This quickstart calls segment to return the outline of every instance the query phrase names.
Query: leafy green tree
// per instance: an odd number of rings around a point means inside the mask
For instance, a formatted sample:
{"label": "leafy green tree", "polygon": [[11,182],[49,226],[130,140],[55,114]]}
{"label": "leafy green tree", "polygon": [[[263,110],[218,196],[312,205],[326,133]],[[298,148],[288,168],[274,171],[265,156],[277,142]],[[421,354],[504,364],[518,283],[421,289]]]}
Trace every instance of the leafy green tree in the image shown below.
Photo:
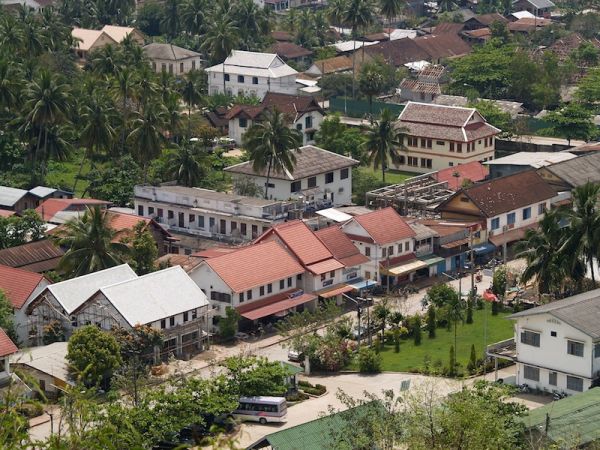
{"label": "leafy green tree", "polygon": [[77,373],[78,377],[88,385],[97,385],[111,378],[112,372],[122,364],[122,360],[120,352],[120,347],[114,336],[109,333],[104,331],[93,325],[89,325],[78,329],[73,333],[68,343],[68,350],[66,358],[72,369]]}
{"label": "leafy green tree", "polygon": [[455,301],[458,297],[458,293],[451,285],[444,283],[438,283],[427,290],[426,298],[427,302],[432,304],[439,308],[443,307],[449,303]]}
{"label": "leafy green tree", "polygon": [[501,136],[506,137],[511,137],[516,130],[511,115],[507,112],[500,109],[494,102],[482,100],[470,104],[470,107],[476,108],[479,113],[485,118],[487,122],[501,130]]}
{"label": "leafy green tree", "polygon": [[188,125],[187,134],[188,138],[191,137],[191,113],[192,107],[200,105],[203,98],[203,93],[206,92],[207,86],[207,81],[205,73],[197,70],[193,70],[187,73],[186,75],[184,83],[181,89],[181,93],[184,101],[188,107]]}
{"label": "leafy green tree", "polygon": [[381,357],[377,351],[369,347],[360,347],[358,358],[359,370],[360,373],[379,373],[381,370],[381,365],[382,361]]}
{"label": "leafy green tree", "polygon": [[[212,16],[208,22],[208,28],[204,37],[204,41],[201,48],[209,55],[211,63],[219,63],[224,61],[229,55],[233,49],[237,48],[240,42],[240,38],[239,29],[230,18],[225,16],[219,17]],[[223,92],[226,92],[225,79],[224,80]]]}
{"label": "leafy green tree", "polygon": [[388,27],[391,27],[392,20],[399,16],[404,9],[406,4],[403,0],[379,0],[379,8],[380,14],[384,16],[388,21]]}
{"label": "leafy green tree", "polygon": [[158,269],[155,262],[158,256],[158,251],[156,242],[150,231],[147,230],[145,222],[139,221],[133,228],[133,236],[130,243],[131,248],[130,251],[132,267],[139,276],[150,273]]}
{"label": "leafy green tree", "polygon": [[385,328],[392,311],[389,305],[389,299],[386,297],[374,306],[373,311],[373,315],[375,319],[378,323],[381,329],[381,341],[385,344]]}
{"label": "leafy green tree", "polygon": [[224,341],[228,341],[232,340],[234,336],[237,331],[238,323],[240,316],[236,309],[230,307],[226,307],[226,313],[225,317],[220,317],[218,323],[219,328],[220,336]]}
{"label": "leafy green tree", "polygon": [[346,24],[346,12],[348,8],[348,0],[330,0],[327,4],[327,12],[326,14],[329,21],[332,25],[340,27]]}
{"label": "leafy green tree", "polygon": [[240,396],[282,396],[287,390],[286,379],[289,375],[287,369],[277,361],[270,361],[266,358],[237,356],[227,358],[222,365],[227,371],[227,377],[230,381],[231,386],[231,390]]}
{"label": "leafy green tree", "polygon": [[413,335],[414,343],[417,347],[421,344],[422,338],[422,332],[421,325],[422,327],[421,318],[419,315],[415,315],[412,326],[413,330]]}
{"label": "leafy green tree", "polygon": [[372,97],[381,93],[384,87],[384,77],[380,70],[378,70],[376,66],[371,64],[365,64],[361,69],[358,80],[360,91],[367,95],[369,103],[369,113],[372,114]]}
{"label": "leafy green tree", "polygon": [[147,179],[148,167],[151,160],[156,158],[160,154],[165,138],[162,131],[166,123],[165,118],[165,108],[161,105],[154,105],[141,112],[136,114],[136,118],[133,122],[133,128],[127,139],[131,143],[134,156],[142,168],[144,175],[144,183]]}
{"label": "leafy green tree", "polygon": [[91,197],[109,201],[117,206],[130,207],[134,204],[132,201],[134,186],[142,181],[141,170],[133,158],[129,154],[115,161],[114,167],[96,171],[88,174],[89,184],[87,191]]}
{"label": "leafy green tree", "polygon": [[358,205],[365,205],[366,192],[386,186],[386,183],[380,180],[374,175],[368,171],[357,168],[352,168],[352,188],[353,202]]}
{"label": "leafy green tree", "polygon": [[244,135],[243,144],[253,163],[253,171],[260,172],[267,168],[265,193],[264,197],[268,199],[268,188],[272,171],[281,172],[285,170],[293,172],[296,160],[293,150],[298,151],[302,139],[299,131],[289,128],[286,118],[281,112],[274,110],[266,112],[263,121],[254,123]]}
{"label": "leafy green tree", "polygon": [[161,21],[161,29],[165,32],[168,37],[172,39],[178,34],[180,27],[180,13],[179,9],[180,1],[178,0],[166,0],[163,7],[164,9],[164,15]]}
{"label": "leafy green tree", "polygon": [[167,175],[177,180],[178,184],[190,187],[197,186],[210,170],[210,164],[208,158],[208,154],[199,149],[193,144],[186,143],[177,147],[169,152],[167,170]]}
{"label": "leafy green tree", "polygon": [[[160,36],[160,25],[163,20],[164,14],[164,10],[158,2],[154,1],[146,1],[141,5],[140,5],[137,11],[137,25],[144,34],[148,36]],[[185,24],[184,14],[184,10],[182,10],[182,20]]]}
{"label": "leafy green tree", "polygon": [[19,342],[14,321],[14,310],[12,305],[6,296],[4,292],[0,288],[0,329],[4,330],[10,339],[18,346]]}
{"label": "leafy green tree", "polygon": [[200,35],[205,31],[206,25],[207,14],[209,10],[206,0],[187,0],[182,3],[180,16],[181,18],[182,27],[189,33],[195,35]]}
{"label": "leafy green tree", "polygon": [[45,237],[45,223],[35,210],[25,210],[20,217],[15,215],[8,217],[0,217],[0,249],[13,247],[21,245],[29,241],[34,241],[39,240]]}
{"label": "leafy green tree", "polygon": [[452,376],[456,375],[457,367],[455,351],[455,346],[451,345],[449,350],[448,371],[448,376]]}
{"label": "leafy green tree", "polygon": [[467,369],[469,373],[473,373],[476,371],[477,367],[477,360],[475,346],[473,343],[471,346],[469,362],[468,361]]}
{"label": "leafy green tree", "polygon": [[428,333],[428,337],[431,338],[435,338],[437,324],[436,321],[436,312],[435,305],[432,304],[428,306],[426,322]]}
{"label": "leafy green tree", "polygon": [[472,324],[473,322],[473,301],[470,297],[467,301],[466,310],[466,320],[465,320],[467,324]]}
{"label": "leafy green tree", "polygon": [[565,137],[570,145],[572,139],[581,139],[587,141],[597,135],[596,127],[593,122],[593,115],[584,107],[577,103],[572,102],[557,111],[550,111],[543,119],[550,124],[549,129],[553,135],[561,136]]}
{"label": "leafy green tree", "polygon": [[112,267],[123,263],[129,253],[129,248],[121,242],[114,242],[115,231],[110,226],[108,216],[98,205],[85,211],[82,217],[73,218],[66,223],[61,231],[53,236],[59,245],[64,246],[67,250],[61,259],[59,266],[68,276],[75,277]]}
{"label": "leafy green tree", "polygon": [[404,140],[406,129],[397,127],[394,122],[394,117],[392,112],[388,109],[383,109],[379,121],[375,122],[370,128],[367,133],[367,137],[364,146],[369,155],[369,164],[372,164],[375,169],[381,168],[382,172],[382,180],[385,184],[385,173],[389,163],[399,163],[400,159],[400,155],[398,149],[405,151],[407,150],[403,142]]}
{"label": "leafy green tree", "polygon": [[332,114],[325,118],[316,134],[316,144],[321,147],[335,153],[351,157],[365,163],[367,162],[365,153],[362,148],[365,138],[359,128],[351,127],[341,123],[339,114]]}
{"label": "leafy green tree", "polygon": [[356,60],[356,40],[358,37],[359,30],[363,30],[374,22],[375,18],[374,14],[375,8],[372,0],[347,0],[346,7],[343,18],[344,24],[350,27],[352,31],[353,45],[352,64],[353,62],[352,71],[352,95],[355,99]]}

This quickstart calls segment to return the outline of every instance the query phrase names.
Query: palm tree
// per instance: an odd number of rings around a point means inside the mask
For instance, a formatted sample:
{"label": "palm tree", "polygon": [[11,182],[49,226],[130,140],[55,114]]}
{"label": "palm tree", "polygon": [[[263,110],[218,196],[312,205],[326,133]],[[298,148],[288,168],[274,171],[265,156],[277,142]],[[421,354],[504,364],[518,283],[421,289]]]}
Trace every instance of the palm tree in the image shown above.
{"label": "palm tree", "polygon": [[340,27],[344,25],[346,14],[347,8],[348,10],[347,0],[329,0],[326,14],[328,19],[330,23],[336,26]]}
{"label": "palm tree", "polygon": [[184,101],[188,107],[188,129],[187,131],[188,139],[191,135],[191,111],[193,106],[199,105],[202,99],[202,95],[206,88],[205,78],[201,72],[194,70],[186,74],[185,82],[182,87],[181,93]]}
{"label": "palm tree", "polygon": [[[201,47],[203,51],[210,55],[213,62],[223,62],[228,57],[232,50],[236,48],[240,41],[239,30],[232,21],[225,16],[213,16],[207,32],[204,37],[204,41]],[[223,93],[226,94],[225,66],[223,63]]]}
{"label": "palm tree", "polygon": [[93,158],[103,149],[105,150],[111,147],[116,134],[114,127],[112,125],[115,115],[115,110],[111,103],[106,98],[95,93],[83,103],[80,114],[80,119],[82,127],[80,138],[80,143],[87,148],[83,154],[78,173],[74,181],[73,192],[76,192],[76,187],[81,175],[84,163],[87,158]]}
{"label": "palm tree", "polygon": [[351,27],[353,42],[353,75],[352,94],[355,99],[355,74],[356,44],[356,38],[357,40],[359,30],[363,29],[374,22],[374,7],[371,0],[350,0],[344,16],[344,22]]}
{"label": "palm tree", "polygon": [[239,30],[240,35],[245,37],[241,43],[246,50],[256,50],[255,43],[259,37],[269,34],[270,24],[264,13],[264,9],[261,10],[253,0],[239,0],[233,6],[231,14],[235,25]]}
{"label": "palm tree", "polygon": [[210,169],[210,165],[207,160],[206,153],[202,154],[195,146],[188,143],[177,148],[169,154],[167,166],[167,172],[168,176],[175,178],[179,184],[189,187],[197,186],[199,182],[207,173]]}
{"label": "palm tree", "polygon": [[127,139],[131,142],[134,157],[143,168],[144,174],[144,183],[146,182],[149,162],[160,155],[165,138],[162,132],[166,125],[165,112],[164,106],[157,104],[147,106],[141,113],[137,113],[137,117],[133,122],[133,128]]}
{"label": "palm tree", "polygon": [[381,167],[382,173],[382,181],[385,182],[385,172],[388,166],[388,162],[397,163],[400,161],[400,155],[397,148],[406,151],[406,148],[403,143],[406,129],[395,127],[393,119],[393,113],[387,108],[382,110],[380,118],[378,122],[373,123],[367,134],[367,139],[363,145],[368,153],[368,162],[376,169]]}
{"label": "palm tree", "polygon": [[180,17],[183,26],[187,32],[193,35],[198,35],[204,33],[205,23],[205,19],[208,6],[205,0],[185,0],[181,7]]}
{"label": "palm tree", "polygon": [[548,212],[540,222],[538,229],[530,229],[526,231],[525,238],[517,246],[517,257],[526,259],[527,266],[521,276],[521,282],[526,283],[530,280],[535,278],[537,282],[539,295],[560,291],[564,285],[565,279],[570,278],[576,280],[583,277],[585,270],[582,260],[575,255],[563,255],[560,250],[564,243],[567,236],[567,229],[560,226],[560,215],[555,212]]}
{"label": "palm tree", "polygon": [[55,125],[48,128],[47,132],[46,147],[47,158],[57,161],[67,161],[69,158],[73,150],[74,132],[71,126],[67,125]]}
{"label": "palm tree", "polygon": [[464,320],[464,316],[465,304],[461,297],[461,293],[457,294],[448,299],[445,305],[447,317],[447,320],[453,322],[454,326],[454,359],[453,363],[452,374],[456,368],[457,340],[457,326],[458,322]]}
{"label": "palm tree", "polygon": [[7,60],[0,60],[0,112],[3,107],[9,112],[15,104],[20,93],[20,89],[18,73],[15,66]]}
{"label": "palm tree", "polygon": [[[180,132],[182,127],[181,124],[182,120],[181,113],[181,96],[176,92],[171,92],[169,96],[165,99],[162,100],[165,108],[165,116],[170,137],[173,142],[179,142]],[[189,118],[188,120],[188,136],[189,134]]]}
{"label": "palm tree", "polygon": [[589,266],[591,274],[593,286],[596,287],[594,268],[594,260],[600,256],[600,210],[597,205],[600,200],[600,185],[589,182],[572,190],[573,203],[572,208],[562,210],[569,223],[569,233],[562,248],[563,254],[570,255],[580,255],[586,262]]}
{"label": "palm tree", "polygon": [[372,102],[373,96],[378,94],[383,90],[385,81],[382,73],[378,65],[369,64],[362,67],[359,77],[359,87],[361,91],[368,96],[369,106],[369,114],[372,115]]}
{"label": "palm tree", "polygon": [[75,277],[91,273],[119,265],[125,261],[129,250],[126,244],[119,242],[114,242],[115,231],[110,227],[109,216],[99,206],[86,210],[82,217],[72,219],[66,223],[61,231],[54,236],[59,245],[69,248],[61,259],[59,266],[69,277]]}
{"label": "palm tree", "polygon": [[296,161],[293,150],[298,151],[302,140],[299,130],[289,128],[288,124],[283,114],[276,110],[265,112],[264,120],[253,124],[244,135],[244,148],[248,151],[250,158],[253,162],[253,171],[262,172],[266,167],[267,171],[264,199],[268,199],[268,191],[272,170],[279,171],[287,170],[293,172]]}
{"label": "palm tree", "polygon": [[392,28],[391,26],[392,19],[396,18],[402,11],[405,5],[404,0],[379,0],[380,12],[383,16],[387,18],[388,22],[388,27]]}
{"label": "palm tree", "polygon": [[179,0],[166,0],[164,3],[164,16],[161,22],[161,27],[170,39],[176,38],[180,27],[180,18],[178,4],[179,6]]}
{"label": "palm tree", "polygon": [[120,98],[122,102],[122,109],[121,113],[123,118],[121,126],[121,157],[125,152],[125,143],[129,121],[129,108],[128,103],[132,91],[136,85],[134,72],[126,67],[116,71],[115,78],[116,85],[113,90]]}
{"label": "palm tree", "polygon": [[121,55],[116,46],[109,44],[94,51],[91,57],[93,71],[99,74],[108,76],[119,72],[122,65]]}
{"label": "palm tree", "polygon": [[[26,91],[26,102],[24,108],[27,114],[26,121],[31,128],[37,129],[38,135],[33,161],[34,173],[36,168],[36,160],[40,159],[42,162],[41,174],[43,178],[45,172],[44,163],[46,159],[46,152],[48,133],[48,128],[55,125],[59,125],[67,121],[71,107],[71,97],[68,86],[57,77],[45,70],[41,70],[38,78],[30,83]],[[44,151],[41,152],[43,134],[44,136]]]}
{"label": "palm tree", "polygon": [[6,54],[14,54],[18,51],[22,51],[23,45],[23,34],[22,29],[17,22],[13,15],[9,14],[4,14],[0,19],[0,48],[6,51]]}

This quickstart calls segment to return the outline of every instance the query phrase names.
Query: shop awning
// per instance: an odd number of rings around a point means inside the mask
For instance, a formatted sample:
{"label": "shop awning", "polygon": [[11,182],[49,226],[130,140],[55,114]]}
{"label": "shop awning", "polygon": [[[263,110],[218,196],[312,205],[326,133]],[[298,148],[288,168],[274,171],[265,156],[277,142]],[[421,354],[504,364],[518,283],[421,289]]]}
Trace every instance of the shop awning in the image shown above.
{"label": "shop awning", "polygon": [[473,252],[477,255],[483,255],[491,252],[495,250],[496,246],[494,244],[490,243],[484,243],[473,248]]}
{"label": "shop awning", "polygon": [[289,294],[282,298],[282,296],[278,295],[257,301],[255,305],[249,303],[236,308],[242,317],[244,317],[250,320],[255,320],[272,315],[281,313],[300,305],[307,303],[318,298],[314,295],[305,293]]}
{"label": "shop awning", "polygon": [[416,259],[403,264],[388,268],[384,270],[382,268],[382,273],[391,275],[396,276],[407,274],[415,271],[420,269],[428,267],[428,264],[420,260]]}
{"label": "shop awning", "polygon": [[469,243],[469,238],[466,238],[458,240],[449,242],[445,244],[442,244],[441,247],[445,249],[451,249],[456,248]]}
{"label": "shop awning", "polygon": [[319,297],[326,298],[330,298],[336,296],[340,294],[349,292],[355,289],[353,288],[355,287],[345,284],[341,286],[338,286],[332,289],[326,290],[323,292],[319,292],[317,293]]}
{"label": "shop awning", "polygon": [[490,237],[489,239],[495,246],[500,247],[506,243],[510,243],[516,241],[522,240],[525,236],[527,230],[537,228],[538,224],[537,223],[516,229],[509,230],[499,235]]}
{"label": "shop awning", "polygon": [[376,281],[370,280],[357,279],[352,282],[347,284],[352,287],[355,290],[360,290],[369,288],[374,286],[378,284]]}
{"label": "shop awning", "polygon": [[419,261],[420,260],[428,265],[426,266],[432,266],[444,261],[446,259],[435,255],[428,255],[423,257],[419,257]]}

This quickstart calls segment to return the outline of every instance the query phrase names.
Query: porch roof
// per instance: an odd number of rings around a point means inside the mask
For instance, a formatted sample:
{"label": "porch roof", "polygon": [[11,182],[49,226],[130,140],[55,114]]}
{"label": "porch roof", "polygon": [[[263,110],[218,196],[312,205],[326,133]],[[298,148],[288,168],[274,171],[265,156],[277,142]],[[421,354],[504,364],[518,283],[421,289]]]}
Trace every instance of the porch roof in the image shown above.
{"label": "porch roof", "polygon": [[326,290],[317,293],[320,297],[327,298],[333,297],[338,295],[344,293],[350,292],[355,289],[355,287],[351,285],[345,284],[341,285],[338,285],[338,286],[331,289]]}
{"label": "porch roof", "polygon": [[280,293],[255,302],[239,306],[236,308],[240,315],[250,320],[255,320],[288,310],[297,306],[304,304],[317,298],[315,295],[296,290],[292,290]]}
{"label": "porch roof", "polygon": [[396,276],[408,274],[420,269],[428,267],[427,263],[418,259],[415,259],[402,264],[385,269],[386,270],[382,269],[382,273],[389,275]]}
{"label": "porch roof", "polygon": [[499,235],[490,237],[488,240],[498,247],[503,245],[506,243],[510,243],[516,241],[522,240],[525,236],[526,231],[529,229],[534,229],[538,227],[538,223],[534,223],[520,228],[510,230]]}

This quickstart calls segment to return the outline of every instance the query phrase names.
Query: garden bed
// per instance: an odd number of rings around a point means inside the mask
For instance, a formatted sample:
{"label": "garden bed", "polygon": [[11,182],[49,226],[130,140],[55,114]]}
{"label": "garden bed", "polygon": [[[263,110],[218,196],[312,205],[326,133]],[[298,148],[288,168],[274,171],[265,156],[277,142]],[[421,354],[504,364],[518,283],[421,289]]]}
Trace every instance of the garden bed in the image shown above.
{"label": "garden bed", "polygon": [[306,394],[315,397],[319,397],[324,395],[328,392],[325,386],[320,384],[313,385],[307,381],[301,380],[298,384],[299,389]]}

